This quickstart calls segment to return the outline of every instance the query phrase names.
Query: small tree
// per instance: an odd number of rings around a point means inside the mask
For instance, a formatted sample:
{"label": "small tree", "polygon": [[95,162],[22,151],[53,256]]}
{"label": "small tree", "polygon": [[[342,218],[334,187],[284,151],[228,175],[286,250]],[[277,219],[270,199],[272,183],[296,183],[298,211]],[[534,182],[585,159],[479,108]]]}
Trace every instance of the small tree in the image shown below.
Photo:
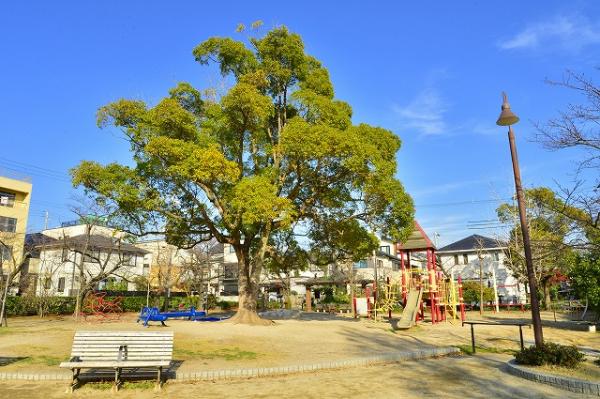
{"label": "small tree", "polygon": [[569,274],[570,282],[571,287],[578,298],[585,299],[587,305],[596,313],[596,318],[600,317],[600,257],[594,253],[589,253],[585,254],[579,254],[575,255]]}
{"label": "small tree", "polygon": [[6,302],[10,289],[15,283],[18,276],[20,276],[27,264],[30,255],[29,248],[24,248],[22,252],[17,249],[22,246],[24,233],[11,233],[1,232],[0,235],[0,327],[7,326]]}
{"label": "small tree", "polygon": [[[525,190],[526,204],[528,215],[532,256],[536,279],[542,292],[544,309],[549,310],[551,302],[550,289],[555,280],[557,275],[567,270],[570,253],[572,248],[565,243],[571,224],[568,218],[546,206],[548,198],[555,198],[554,194],[550,189],[542,187]],[[506,265],[522,282],[526,282],[526,269],[520,227],[517,223],[510,231],[506,260]],[[513,204],[502,204],[497,210],[498,216],[501,222],[509,224],[515,223],[518,210]],[[530,293],[530,295],[537,295],[537,293]]]}
{"label": "small tree", "polygon": [[224,271],[222,267],[223,257],[223,248],[218,242],[213,240],[201,243],[186,252],[186,256],[183,256],[181,262],[181,282],[190,296],[194,291],[198,296],[198,307],[204,307],[208,308],[208,304],[202,302],[206,298],[210,291],[210,286],[224,276]]}

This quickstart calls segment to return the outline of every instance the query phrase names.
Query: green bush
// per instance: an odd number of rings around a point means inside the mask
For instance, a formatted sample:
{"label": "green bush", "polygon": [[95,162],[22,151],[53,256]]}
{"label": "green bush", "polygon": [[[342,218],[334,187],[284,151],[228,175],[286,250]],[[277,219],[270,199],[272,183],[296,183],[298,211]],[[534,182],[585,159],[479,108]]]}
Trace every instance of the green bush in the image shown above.
{"label": "green bush", "polygon": [[546,365],[553,365],[565,367],[570,369],[575,368],[583,361],[585,356],[574,346],[568,346],[551,343],[545,343],[539,348],[535,346],[532,346],[516,353],[515,358],[517,363],[525,365],[539,366]]}
{"label": "green bush", "polygon": [[6,311],[8,316],[29,316],[38,314],[41,309],[44,314],[66,314],[73,313],[75,308],[75,298],[69,297],[52,296],[48,297],[38,297],[27,295],[25,296],[13,296],[7,297],[6,306]]}
{"label": "green bush", "polygon": [[238,303],[234,301],[226,301],[222,300],[217,302],[217,306],[221,308],[219,309],[226,311],[231,309],[235,307],[237,307]]}
{"label": "green bush", "polygon": [[[463,295],[464,303],[468,304],[473,303],[480,303],[480,285],[479,281],[466,281],[462,283],[463,291]],[[484,283],[483,292],[483,299],[484,303],[489,302],[494,300],[494,293],[493,288],[488,288]]]}

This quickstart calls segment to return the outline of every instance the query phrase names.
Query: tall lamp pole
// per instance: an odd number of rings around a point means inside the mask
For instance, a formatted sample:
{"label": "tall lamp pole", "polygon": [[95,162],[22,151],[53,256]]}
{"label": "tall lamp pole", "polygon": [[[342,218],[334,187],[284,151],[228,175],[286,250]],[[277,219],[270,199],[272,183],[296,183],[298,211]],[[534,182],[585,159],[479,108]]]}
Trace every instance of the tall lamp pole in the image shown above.
{"label": "tall lamp pole", "polygon": [[512,125],[518,122],[519,118],[511,111],[510,106],[508,102],[506,93],[503,92],[503,103],[501,107],[501,113],[496,123],[498,126],[508,126],[508,135],[512,160],[516,192],[520,221],[528,280],[530,291],[530,299],[534,334],[536,347],[541,347],[543,344],[543,334],[540,313],[540,309],[537,294],[537,284],[534,272],[526,213],[526,209],[525,205],[515,141]]}

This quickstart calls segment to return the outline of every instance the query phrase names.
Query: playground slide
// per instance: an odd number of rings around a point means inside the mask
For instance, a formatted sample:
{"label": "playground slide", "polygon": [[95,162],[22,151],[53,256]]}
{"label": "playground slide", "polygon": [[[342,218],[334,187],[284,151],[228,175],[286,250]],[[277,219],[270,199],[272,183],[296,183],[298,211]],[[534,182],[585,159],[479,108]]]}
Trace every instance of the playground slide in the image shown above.
{"label": "playground slide", "polygon": [[419,309],[419,305],[421,301],[422,293],[422,289],[411,289],[407,298],[406,305],[403,311],[402,316],[396,327],[398,329],[408,329],[414,326]]}

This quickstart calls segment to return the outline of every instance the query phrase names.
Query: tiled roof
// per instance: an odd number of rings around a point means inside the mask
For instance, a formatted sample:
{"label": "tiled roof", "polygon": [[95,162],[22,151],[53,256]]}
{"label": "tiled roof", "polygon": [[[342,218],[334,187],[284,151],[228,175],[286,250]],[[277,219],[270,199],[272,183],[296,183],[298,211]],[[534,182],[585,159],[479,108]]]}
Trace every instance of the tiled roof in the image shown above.
{"label": "tiled roof", "polygon": [[487,237],[475,234],[467,237],[455,242],[445,246],[441,248],[437,251],[439,253],[455,251],[468,251],[475,250],[479,248],[487,249],[496,248],[506,248],[506,243]]}

